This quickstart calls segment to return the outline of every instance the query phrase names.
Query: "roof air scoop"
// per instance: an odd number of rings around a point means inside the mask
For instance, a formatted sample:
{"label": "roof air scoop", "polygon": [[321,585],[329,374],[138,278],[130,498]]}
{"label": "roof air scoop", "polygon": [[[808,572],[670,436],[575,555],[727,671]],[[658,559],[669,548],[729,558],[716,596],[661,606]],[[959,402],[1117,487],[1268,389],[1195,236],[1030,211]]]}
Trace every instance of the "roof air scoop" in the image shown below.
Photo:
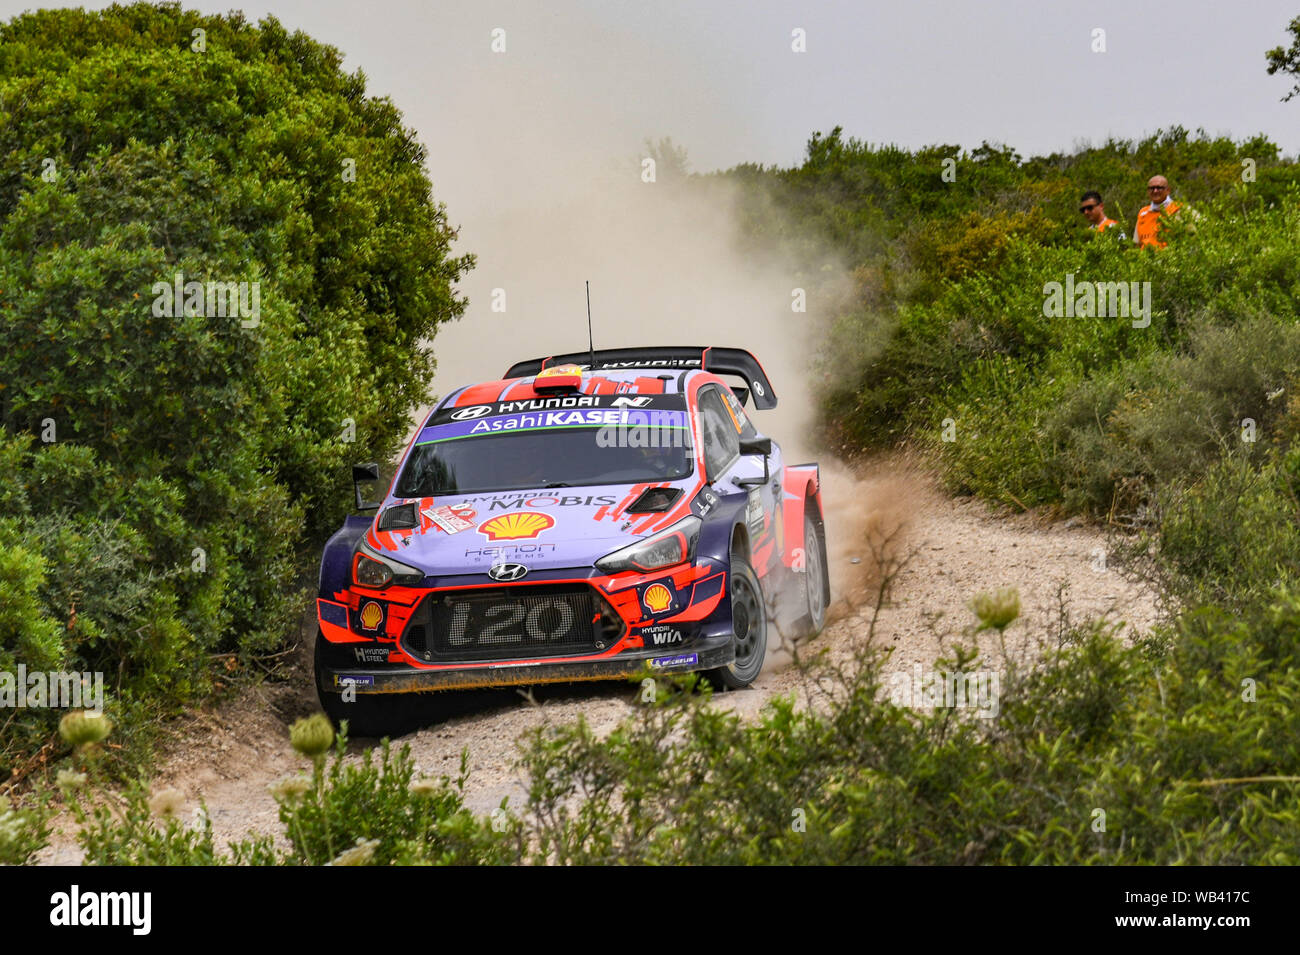
{"label": "roof air scoop", "polygon": [[552,394],[577,391],[581,390],[582,380],[582,367],[570,364],[545,369],[538,372],[533,384],[533,389],[536,394]]}

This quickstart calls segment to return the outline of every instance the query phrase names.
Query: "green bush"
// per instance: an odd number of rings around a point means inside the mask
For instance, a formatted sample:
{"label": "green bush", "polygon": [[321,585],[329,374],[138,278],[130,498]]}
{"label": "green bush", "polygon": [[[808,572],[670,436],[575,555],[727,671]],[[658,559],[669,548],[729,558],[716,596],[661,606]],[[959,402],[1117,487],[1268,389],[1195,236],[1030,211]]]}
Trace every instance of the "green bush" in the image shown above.
{"label": "green bush", "polygon": [[73,808],[82,825],[79,839],[88,865],[283,865],[492,864],[516,860],[521,850],[519,822],[501,812],[488,819],[477,819],[463,807],[462,792],[467,772],[464,758],[458,778],[417,778],[408,745],[394,754],[386,742],[378,751],[367,749],[357,761],[346,756],[346,738],[341,734],[330,757],[315,762],[312,774],[287,778],[272,785],[289,849],[278,849],[270,835],[240,840],[223,849],[215,843],[210,820],[202,805],[188,821],[176,811],[182,799],[178,792],[151,793],[142,783],[133,783],[121,796],[101,791],[92,811],[83,807],[81,793],[69,790]]}
{"label": "green bush", "polygon": [[1167,591],[1188,606],[1212,605],[1238,610],[1260,602],[1276,588],[1295,586],[1300,580],[1300,448],[1293,448],[1260,467],[1238,454],[1213,464],[1201,479],[1164,491],[1158,506],[1159,519],[1151,535],[1135,545],[1135,550],[1152,558]]}
{"label": "green bush", "polygon": [[[820,258],[843,256],[858,279],[854,299],[839,313],[821,353],[827,370],[822,433],[829,446],[851,452],[876,450],[907,440],[934,441],[943,419],[965,410],[958,429],[999,439],[1023,429],[1010,463],[1016,472],[1036,485],[1000,485],[992,497],[1067,501],[1070,507],[1095,506],[1094,495],[1050,487],[1051,449],[1018,461],[1040,443],[1039,420],[1065,389],[1143,361],[1154,352],[1176,352],[1186,346],[1189,331],[1205,322],[1226,326],[1255,315],[1289,323],[1300,300],[1293,267],[1300,233],[1300,169],[1262,136],[1235,142],[1174,128],[1135,142],[1114,140],[1070,154],[1023,159],[1010,148],[987,145],[971,151],[945,145],[910,151],[843,139],[839,130],[812,136],[804,164],[788,170],[739,167],[730,173],[751,197],[745,222],[756,235],[782,237],[795,257],[821,245]],[[1130,236],[1147,178],[1156,171],[1170,176],[1176,198],[1194,210],[1172,232],[1169,249],[1141,254],[1108,236],[1099,241],[1082,226],[1077,197],[1087,188],[1103,191],[1109,213]],[[1134,329],[1128,322],[1045,317],[1043,286],[1073,273],[1078,280],[1152,282],[1152,326]],[[1003,427],[1002,388],[1031,392],[1045,404],[1021,408]],[[952,473],[953,484],[988,492],[981,475],[961,466],[962,449]],[[1242,182],[1244,160],[1255,163],[1256,180]]]}
{"label": "green bush", "polygon": [[30,863],[35,855],[47,842],[49,833],[48,813],[44,804],[26,808],[15,808],[7,797],[0,795],[0,865],[21,865]]}
{"label": "green bush", "polygon": [[394,755],[386,741],[374,761],[375,751],[367,749],[358,763],[344,763],[344,739],[340,738],[328,770],[320,766],[300,796],[290,787],[281,797],[280,817],[293,847],[292,860],[307,865],[330,863],[353,846],[369,844],[373,847],[366,857],[367,864],[454,864],[503,862],[512,857],[506,833],[517,832],[517,823],[500,813],[494,830],[493,820],[476,819],[463,807],[462,792],[467,775],[467,755],[463,755],[458,779],[417,779],[407,745]]}
{"label": "green bush", "polygon": [[[430,193],[422,148],[389,100],[366,96],[365,76],[341,71],[342,54],[268,18],[255,27],[238,14],[211,17],[170,4],[137,4],[100,11],[54,10],[24,14],[0,26],[0,458],[6,465],[0,572],[17,598],[0,623],[0,659],[106,672],[114,698],[162,712],[208,688],[212,654],[237,651],[246,658],[275,650],[296,629],[315,548],[348,507],[349,463],[391,456],[425,394],[435,360],[424,343],[466,307],[451,287],[473,259],[449,252],[455,233]],[[179,273],[188,281],[246,283],[247,313],[208,302],[177,308],[165,292]],[[49,725],[39,714],[23,715],[28,727],[0,744],[0,779]]]}
{"label": "green bush", "polygon": [[1247,618],[1194,614],[1182,621],[1167,656],[1126,648],[1102,627],[1081,628],[1036,668],[1005,670],[1001,711],[993,721],[962,719],[950,708],[921,714],[881,700],[881,660],[871,661],[839,687],[823,716],[785,701],[768,708],[755,724],[698,704],[655,709],[599,741],[583,726],[537,730],[527,757],[533,784],[528,814],[538,831],[536,860],[597,864],[683,861],[700,863],[1075,864],[1086,863],[1293,864],[1300,856],[1296,794],[1300,787],[1300,725],[1293,703],[1300,688],[1295,639],[1300,635],[1300,600],[1286,594]]}

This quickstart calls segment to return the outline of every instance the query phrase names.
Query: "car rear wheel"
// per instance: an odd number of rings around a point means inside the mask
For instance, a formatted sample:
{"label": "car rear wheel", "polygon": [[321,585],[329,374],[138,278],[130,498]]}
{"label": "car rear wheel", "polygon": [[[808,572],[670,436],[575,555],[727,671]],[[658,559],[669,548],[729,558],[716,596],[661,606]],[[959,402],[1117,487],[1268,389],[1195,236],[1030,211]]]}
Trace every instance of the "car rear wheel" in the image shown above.
{"label": "car rear wheel", "polygon": [[749,686],[762,670],[767,645],[767,620],[761,585],[755,572],[743,555],[732,553],[730,583],[735,659],[725,666],[709,671],[710,679],[728,689],[740,689]]}
{"label": "car rear wheel", "polygon": [[803,596],[803,614],[796,625],[799,636],[812,636],[824,628],[828,601],[826,544],[823,530],[806,503],[804,517],[804,538],[802,584]]}

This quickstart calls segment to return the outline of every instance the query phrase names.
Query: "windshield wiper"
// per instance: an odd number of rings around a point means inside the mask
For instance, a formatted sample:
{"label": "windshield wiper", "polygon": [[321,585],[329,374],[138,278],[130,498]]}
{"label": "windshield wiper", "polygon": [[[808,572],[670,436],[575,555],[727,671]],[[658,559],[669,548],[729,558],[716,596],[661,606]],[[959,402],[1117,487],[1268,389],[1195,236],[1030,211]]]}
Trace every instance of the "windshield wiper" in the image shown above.
{"label": "windshield wiper", "polygon": [[544,489],[562,488],[571,487],[574,485],[564,482],[555,482],[544,485]]}

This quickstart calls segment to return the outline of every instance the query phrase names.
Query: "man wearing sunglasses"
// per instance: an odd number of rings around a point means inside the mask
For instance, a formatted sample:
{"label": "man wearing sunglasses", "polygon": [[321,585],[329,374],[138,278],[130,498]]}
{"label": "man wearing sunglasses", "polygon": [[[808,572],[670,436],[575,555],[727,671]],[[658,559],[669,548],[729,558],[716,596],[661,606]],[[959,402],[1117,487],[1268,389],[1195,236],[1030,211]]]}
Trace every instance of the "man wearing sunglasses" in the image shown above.
{"label": "man wearing sunglasses", "polygon": [[[1085,217],[1089,223],[1088,229],[1098,233],[1102,233],[1111,228],[1118,228],[1118,223],[1105,215],[1103,200],[1099,192],[1093,191],[1087,191],[1081,197],[1079,210]],[[1126,238],[1125,234],[1121,231],[1117,236],[1122,240]]]}
{"label": "man wearing sunglasses", "polygon": [[1167,243],[1158,238],[1162,216],[1176,214],[1181,207],[1179,203],[1172,201],[1167,180],[1164,176],[1156,175],[1149,180],[1147,190],[1150,203],[1141,208],[1137,217],[1135,233],[1135,244],[1140,248],[1147,246],[1158,248],[1165,248]]}

